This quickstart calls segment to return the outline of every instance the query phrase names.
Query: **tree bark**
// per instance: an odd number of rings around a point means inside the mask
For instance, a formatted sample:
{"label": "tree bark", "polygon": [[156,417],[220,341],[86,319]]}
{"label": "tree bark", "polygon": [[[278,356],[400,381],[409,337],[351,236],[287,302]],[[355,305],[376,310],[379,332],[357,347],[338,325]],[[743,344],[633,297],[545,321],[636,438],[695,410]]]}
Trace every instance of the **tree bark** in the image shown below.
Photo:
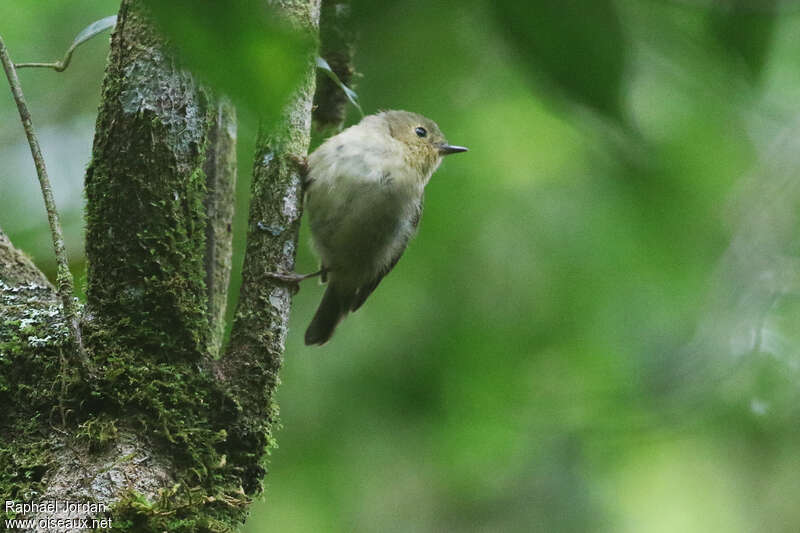
{"label": "tree bark", "polygon": [[208,135],[208,143],[213,149],[208,152],[203,168],[206,178],[207,192],[205,206],[208,221],[206,229],[206,255],[205,260],[209,326],[210,326],[210,355],[216,358],[221,347],[225,326],[225,314],[231,270],[232,252],[232,229],[235,201],[236,161],[236,121],[234,108],[224,101],[217,106],[216,116]]}
{"label": "tree bark", "polygon": [[[238,306],[227,351],[218,368],[217,376],[230,387],[238,403],[239,415],[233,428],[233,441],[241,443],[236,456],[244,458],[264,449],[272,443],[271,429],[277,417],[277,407],[273,400],[284,350],[292,295],[289,287],[266,276],[266,272],[289,272],[293,270],[302,208],[301,175],[310,140],[311,115],[315,86],[315,63],[313,56],[309,58],[305,80],[284,112],[280,124],[269,130],[261,129],[257,143],[253,174],[247,241]],[[320,9],[320,0],[284,0],[279,3],[291,16],[294,23],[308,31],[317,33]],[[261,465],[252,464],[253,470],[246,473],[245,491],[259,491],[264,471]]]}
{"label": "tree bark", "polygon": [[[82,316],[85,346],[100,375],[88,381],[69,363],[70,337],[56,293],[38,269],[0,233],[0,401],[7,407],[0,411],[0,494],[12,502],[66,501],[104,504],[106,509],[81,509],[56,513],[29,513],[26,518],[110,518],[115,529],[133,531],[230,531],[243,522],[253,496],[260,491],[275,410],[272,396],[284,347],[291,295],[288,289],[264,278],[264,271],[292,269],[301,209],[299,165],[307,152],[314,84],[314,58],[309,56],[306,78],[278,126],[261,132],[256,160],[242,290],[230,345],[219,360],[231,257],[231,225],[235,171],[235,120],[231,106],[221,102],[174,64],[168,45],[154,30],[141,0],[123,0],[111,45],[91,164],[86,174],[88,289]],[[320,0],[295,0],[276,3],[304,31],[317,32]]]}

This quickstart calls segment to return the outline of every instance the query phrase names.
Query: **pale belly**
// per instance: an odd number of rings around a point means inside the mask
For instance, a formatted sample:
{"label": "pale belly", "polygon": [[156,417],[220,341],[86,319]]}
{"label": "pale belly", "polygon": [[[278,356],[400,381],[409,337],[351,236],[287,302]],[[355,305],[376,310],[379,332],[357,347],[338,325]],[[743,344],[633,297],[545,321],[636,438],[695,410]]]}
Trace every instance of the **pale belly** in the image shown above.
{"label": "pale belly", "polygon": [[398,256],[402,253],[414,231],[414,219],[417,215],[418,197],[375,182],[351,184],[333,194],[324,189],[310,191],[308,209],[313,243],[324,265],[331,270],[331,275],[341,282],[355,287],[369,282]]}

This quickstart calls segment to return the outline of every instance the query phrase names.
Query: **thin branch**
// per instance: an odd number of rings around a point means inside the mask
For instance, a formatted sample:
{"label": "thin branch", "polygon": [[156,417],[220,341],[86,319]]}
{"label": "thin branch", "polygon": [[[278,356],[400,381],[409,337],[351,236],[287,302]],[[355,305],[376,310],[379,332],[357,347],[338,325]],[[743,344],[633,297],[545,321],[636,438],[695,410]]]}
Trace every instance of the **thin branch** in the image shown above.
{"label": "thin branch", "polygon": [[77,308],[73,294],[73,280],[69,268],[62,230],[44,160],[15,68],[10,58],[4,42],[0,35],[0,57],[15,101],[19,112],[21,121],[27,137],[38,176],[47,213],[58,267],[57,274],[57,290],[64,308],[64,313],[77,348],[78,354],[86,369],[92,371],[82,341],[78,317]]}
{"label": "thin branch", "polygon": [[62,60],[54,62],[35,62],[17,63],[13,66],[17,68],[35,67],[42,68],[52,68],[58,72],[62,72],[69,66],[73,52],[76,48],[96,35],[106,30],[115,26],[117,18],[116,14],[96,21],[88,26],[78,34],[66,52]]}

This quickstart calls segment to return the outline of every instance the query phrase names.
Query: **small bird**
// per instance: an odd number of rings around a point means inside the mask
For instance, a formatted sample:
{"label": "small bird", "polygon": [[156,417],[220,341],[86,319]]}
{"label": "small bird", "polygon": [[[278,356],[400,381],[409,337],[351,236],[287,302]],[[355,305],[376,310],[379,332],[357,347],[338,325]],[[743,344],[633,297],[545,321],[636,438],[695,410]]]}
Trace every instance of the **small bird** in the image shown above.
{"label": "small bird", "polygon": [[321,261],[321,270],[312,274],[274,276],[290,282],[296,282],[319,274],[328,284],[321,302],[305,334],[305,345],[323,344],[330,339],[338,323],[351,311],[356,311],[397,263],[415,232],[421,218],[424,189],[445,155],[468,151],[465,147],[450,145],[435,122],[418,114],[405,111],[384,111],[364,118],[357,124],[328,139],[309,156],[305,190],[305,203],[310,225],[313,246]]}

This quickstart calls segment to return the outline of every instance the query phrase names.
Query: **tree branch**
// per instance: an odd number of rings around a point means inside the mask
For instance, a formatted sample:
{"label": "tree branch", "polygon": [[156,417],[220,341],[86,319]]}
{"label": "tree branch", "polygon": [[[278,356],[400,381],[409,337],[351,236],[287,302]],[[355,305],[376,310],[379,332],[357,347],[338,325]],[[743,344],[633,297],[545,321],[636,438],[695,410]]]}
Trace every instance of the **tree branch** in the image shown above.
{"label": "tree branch", "polygon": [[[229,346],[218,370],[221,378],[231,387],[240,406],[238,419],[232,429],[235,434],[232,440],[242,443],[240,454],[260,453],[268,443],[276,413],[272,400],[284,351],[291,301],[290,288],[266,276],[269,271],[289,271],[293,269],[302,208],[301,176],[298,161],[305,159],[310,139],[311,113],[315,82],[314,56],[308,62],[305,80],[283,115],[282,120],[269,131],[262,130],[259,136],[253,173],[247,242],[243,270],[243,278]],[[311,32],[317,32],[320,6],[319,0],[295,0],[280,2],[292,21]],[[260,482],[262,472],[253,471],[250,478]]]}
{"label": "tree branch", "polygon": [[[86,177],[87,215],[86,249],[88,265],[87,308],[104,325],[103,342],[123,343],[120,348],[137,354],[143,349],[185,360],[196,360],[206,354],[210,345],[206,262],[207,200],[205,168],[217,171],[217,160],[223,166],[230,154],[218,154],[207,136],[219,127],[228,128],[230,119],[220,115],[211,96],[196,84],[190,74],[178,68],[153,26],[149,16],[139,0],[124,0],[113,36],[91,161]],[[215,192],[229,187],[222,182],[232,177],[220,175]]]}
{"label": "tree branch", "polygon": [[13,287],[31,283],[47,287],[52,291],[52,287],[45,276],[24,253],[16,249],[0,227],[0,281],[9,286]]}
{"label": "tree branch", "polygon": [[57,264],[57,286],[71,334],[76,345],[76,351],[82,363],[87,370],[92,370],[85,352],[83,345],[77,310],[77,306],[74,298],[73,281],[68,262],[62,230],[43,156],[34,130],[30,113],[28,109],[14,65],[11,60],[4,42],[0,36],[0,59],[2,63],[12,91],[28,141],[38,176],[48,218]]}

